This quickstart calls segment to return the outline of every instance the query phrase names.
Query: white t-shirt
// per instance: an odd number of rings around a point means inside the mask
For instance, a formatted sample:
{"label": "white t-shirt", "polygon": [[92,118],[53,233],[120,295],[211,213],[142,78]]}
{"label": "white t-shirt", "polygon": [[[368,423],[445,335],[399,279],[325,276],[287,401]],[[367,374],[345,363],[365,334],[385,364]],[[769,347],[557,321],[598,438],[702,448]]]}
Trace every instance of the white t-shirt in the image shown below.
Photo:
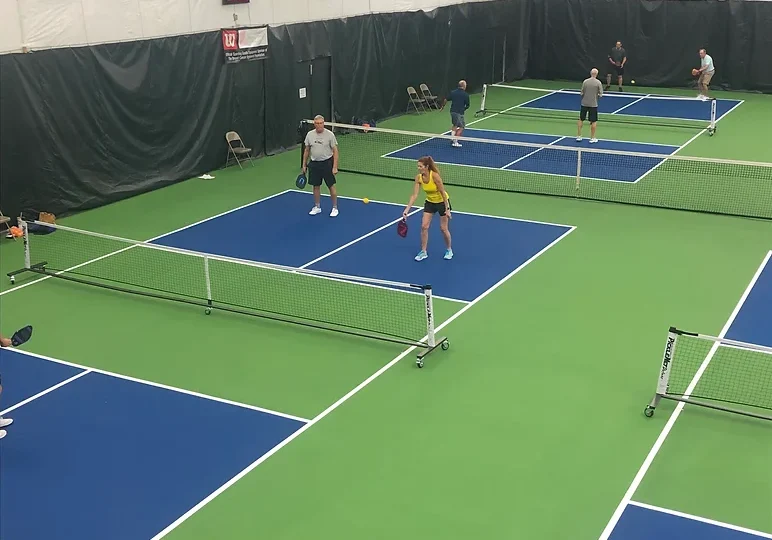
{"label": "white t-shirt", "polygon": [[310,148],[310,157],[312,161],[324,161],[333,157],[333,148],[338,145],[335,135],[329,130],[325,128],[320,134],[314,129],[308,132],[305,139],[305,145]]}
{"label": "white t-shirt", "polygon": [[707,54],[706,54],[704,58],[701,59],[701,67],[708,67],[703,71],[709,73],[714,72],[715,68],[713,64],[713,60],[711,56]]}

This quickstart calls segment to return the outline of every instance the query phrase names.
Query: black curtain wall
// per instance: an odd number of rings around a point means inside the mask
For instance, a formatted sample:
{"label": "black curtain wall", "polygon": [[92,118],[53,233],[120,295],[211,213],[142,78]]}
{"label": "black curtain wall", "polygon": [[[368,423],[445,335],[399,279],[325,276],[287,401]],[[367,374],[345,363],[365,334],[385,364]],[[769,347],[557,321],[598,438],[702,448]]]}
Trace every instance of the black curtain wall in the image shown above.
{"label": "black curtain wall", "polygon": [[328,66],[334,119],[348,123],[353,116],[378,120],[404,111],[407,87],[427,83],[436,93],[445,94],[463,77],[474,93],[486,82],[532,78],[582,80],[591,67],[602,65],[612,44],[621,38],[630,56],[628,71],[643,85],[685,86],[700,47],[707,47],[718,67],[714,84],[733,89],[772,91],[772,66],[767,53],[772,47],[772,2],[645,0],[505,0],[442,7],[431,12],[394,13],[271,27],[267,59],[226,65],[219,32],[124,43],[0,56],[0,208],[9,216],[44,210],[61,215],[96,207],[214,170],[226,163],[225,131],[236,130],[256,150],[269,154],[294,146],[301,116],[296,93],[309,63]]}

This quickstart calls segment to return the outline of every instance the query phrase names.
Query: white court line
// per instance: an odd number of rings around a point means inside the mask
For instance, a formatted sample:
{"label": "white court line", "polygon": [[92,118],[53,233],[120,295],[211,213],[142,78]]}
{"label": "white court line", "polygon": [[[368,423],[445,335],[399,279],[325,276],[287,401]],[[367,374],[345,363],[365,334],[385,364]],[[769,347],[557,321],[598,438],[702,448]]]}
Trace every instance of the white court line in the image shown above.
{"label": "white court line", "polygon": [[[203,219],[193,223],[149,239],[144,241],[144,243],[149,243],[174,234],[228,214],[268,200],[288,192],[289,190],[284,191],[273,194],[263,198]],[[136,247],[136,245],[132,245],[85,262],[63,270],[54,274],[56,275],[74,270],[106,258]],[[55,276],[44,276],[44,277],[30,281],[0,292],[0,296],[11,293],[37,283],[49,279]]]}
{"label": "white court line", "polygon": [[[682,150],[688,145],[705,133],[707,130],[703,129],[682,145],[676,148],[669,156],[673,156]],[[630,182],[630,184],[636,184],[642,180],[665,162],[667,156],[663,155],[663,159],[653,167],[647,171],[637,179],[633,182]]]}
{"label": "white court line", "polygon": [[[576,228],[575,226],[556,223],[532,220],[487,214],[477,213],[457,210],[453,210],[452,214],[472,215],[473,216],[493,219],[497,219],[523,222],[567,228]],[[394,206],[403,206],[402,204],[389,201],[370,199],[370,203],[382,204]],[[338,195],[338,198],[353,200],[360,200],[358,197]],[[311,194],[309,192],[301,191],[296,191],[299,193]],[[323,197],[328,197],[328,194],[322,194]],[[422,209],[422,207],[417,208]]]}
{"label": "white court line", "polygon": [[[509,167],[545,149],[547,147],[541,147],[536,150],[529,153],[511,162],[500,168],[500,169],[505,170]],[[547,144],[546,146],[550,146],[555,144],[567,138],[567,136],[563,136]]]}
{"label": "white court line", "polygon": [[[611,113],[609,113],[613,115],[641,101],[650,95],[651,94],[647,94],[616,110]],[[603,97],[607,97],[605,93]]]}
{"label": "white court line", "polygon": [[[631,502],[632,498],[673,427],[685,405],[683,401],[679,401],[671,415],[624,495],[598,540],[608,540],[626,507]],[[769,251],[748,285],[723,328],[717,337],[724,338],[772,255],[772,251]],[[720,343],[716,341],[687,388],[684,397],[688,397],[693,391],[710,362]]]}
{"label": "white court line", "polygon": [[[389,222],[384,225],[373,230],[319,257],[299,267],[300,269],[304,269],[342,250],[391,226],[402,220],[401,214],[399,217]],[[417,208],[407,215],[409,216],[415,214],[421,210],[421,208]]]}
{"label": "white court line", "polygon": [[90,373],[91,369],[85,369],[85,370],[46,389],[1,411],[0,412],[0,417],[29,403],[82,377]]}
{"label": "white court line", "polygon": [[[531,135],[549,137],[558,137],[561,135],[553,135],[541,133],[514,131],[478,128],[472,128],[471,131],[485,131],[501,133],[511,133],[519,135]],[[623,143],[630,144],[645,145],[658,146],[675,147],[675,145],[660,143],[644,142],[624,140],[610,139],[599,138],[598,141]],[[490,139],[493,141],[505,140],[507,139]],[[534,143],[523,141],[523,144],[534,144]],[[569,139],[572,136],[561,136]],[[479,139],[484,137],[475,137]],[[535,143],[539,145],[544,143]],[[520,142],[519,140],[514,142]]]}
{"label": "white court line", "polygon": [[716,120],[716,124],[721,120],[727,116],[738,107],[744,103],[744,100],[739,100],[738,103],[737,103],[722,115],[718,118]]}
{"label": "white court line", "polygon": [[[404,351],[315,417],[312,420],[244,469],[197,504],[155,536],[151,540],[159,540],[167,535],[225,491],[281,449],[332,412],[416,349],[413,345]],[[436,332],[440,331],[453,321],[496,289],[572,232],[575,228],[572,228],[544,248],[480,295],[453,315],[449,319],[437,326]]]}
{"label": "white court line", "polygon": [[[540,171],[536,171],[517,169],[501,169],[497,167],[493,167],[480,165],[473,165],[460,163],[439,161],[435,159],[435,163],[445,165],[463,167],[467,167],[475,169],[485,169],[499,171],[503,171],[514,174],[520,173],[533,174],[537,174],[546,176],[570,178],[575,180],[577,175],[569,175]],[[581,179],[590,180],[594,180],[606,182],[616,182],[626,184],[630,184],[635,183],[629,181],[609,179],[591,177],[582,175]],[[411,158],[406,158],[389,156],[388,159],[402,160],[409,161],[415,161]],[[539,193],[525,192],[521,191],[516,193],[534,195]],[[457,184],[458,187],[476,189],[473,187]],[[578,149],[578,147],[570,147]],[[560,148],[567,148],[565,147],[557,147]],[[667,156],[665,153],[663,156]]]}
{"label": "white court line", "polygon": [[631,500],[628,504],[649,510],[667,514],[691,520],[696,521],[723,528],[729,529],[748,534],[757,536],[761,538],[772,539],[772,535],[764,532],[735,525],[674,510],[656,506]]}
{"label": "white court line", "polygon": [[[52,357],[26,351],[19,349],[12,349],[13,352],[68,366],[84,370],[79,376],[89,372],[98,373],[107,376],[125,380],[132,382],[192,396],[252,410],[277,416],[305,423],[311,421],[308,419],[272,410],[192,391],[155,382],[100,369],[89,367]],[[32,400],[30,399],[20,402],[22,404]],[[19,403],[10,409],[18,407]],[[53,388],[61,386],[61,383]]]}

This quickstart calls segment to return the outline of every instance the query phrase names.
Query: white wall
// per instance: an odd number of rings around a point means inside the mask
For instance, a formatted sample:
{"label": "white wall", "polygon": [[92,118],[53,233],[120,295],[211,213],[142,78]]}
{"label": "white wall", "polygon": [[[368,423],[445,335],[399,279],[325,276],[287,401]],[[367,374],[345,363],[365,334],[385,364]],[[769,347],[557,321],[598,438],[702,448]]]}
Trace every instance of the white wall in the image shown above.
{"label": "white wall", "polygon": [[253,0],[247,5],[223,6],[220,0],[0,0],[0,54],[21,51],[25,46],[32,50],[134,40],[207,31],[233,26],[233,15],[237,13],[239,25],[275,25],[315,20],[334,19],[373,13],[431,10],[441,6],[464,3],[466,0]]}

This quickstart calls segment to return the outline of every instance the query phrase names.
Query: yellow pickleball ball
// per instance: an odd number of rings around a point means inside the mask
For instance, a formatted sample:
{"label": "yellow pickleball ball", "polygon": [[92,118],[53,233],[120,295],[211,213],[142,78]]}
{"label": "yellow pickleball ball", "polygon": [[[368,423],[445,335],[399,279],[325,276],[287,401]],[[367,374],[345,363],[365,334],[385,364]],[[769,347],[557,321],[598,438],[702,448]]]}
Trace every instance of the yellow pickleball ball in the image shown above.
{"label": "yellow pickleball ball", "polygon": [[368,198],[363,198],[363,202],[366,204],[368,204],[370,202]]}

